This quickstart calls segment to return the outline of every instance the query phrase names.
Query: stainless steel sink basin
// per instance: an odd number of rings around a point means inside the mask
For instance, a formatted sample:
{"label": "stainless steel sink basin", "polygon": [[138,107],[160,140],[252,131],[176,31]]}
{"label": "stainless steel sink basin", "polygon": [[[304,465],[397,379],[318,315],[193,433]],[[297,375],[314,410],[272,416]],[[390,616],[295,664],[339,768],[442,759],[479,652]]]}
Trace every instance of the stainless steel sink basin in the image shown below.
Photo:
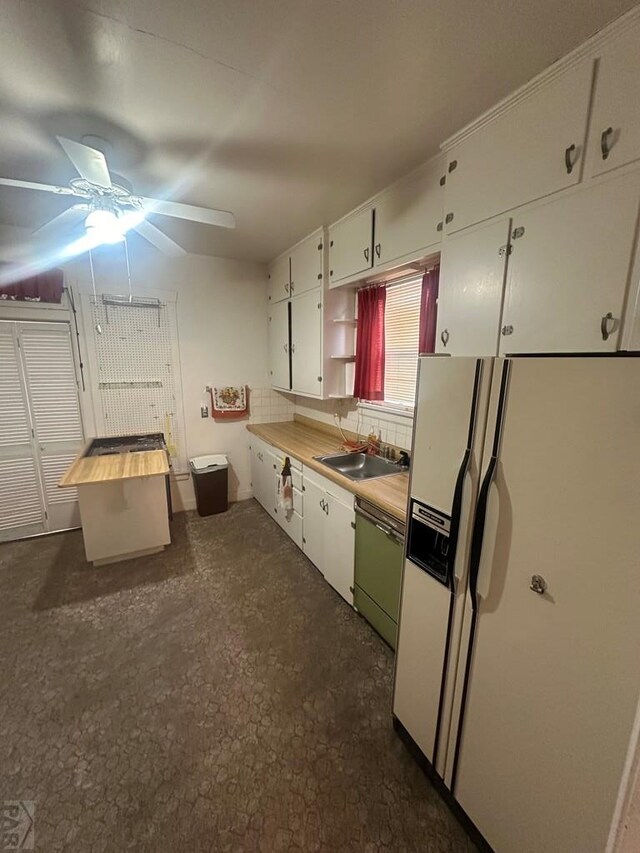
{"label": "stainless steel sink basin", "polygon": [[365,480],[397,474],[407,470],[402,466],[394,462],[375,456],[360,452],[352,452],[326,455],[314,457],[317,461],[353,480]]}

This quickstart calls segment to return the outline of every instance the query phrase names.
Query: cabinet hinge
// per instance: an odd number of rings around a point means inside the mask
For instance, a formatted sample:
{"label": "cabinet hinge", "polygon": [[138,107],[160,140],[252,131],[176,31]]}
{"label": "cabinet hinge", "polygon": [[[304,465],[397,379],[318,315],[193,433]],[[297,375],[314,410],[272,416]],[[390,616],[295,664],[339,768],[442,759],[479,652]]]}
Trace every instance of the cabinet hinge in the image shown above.
{"label": "cabinet hinge", "polygon": [[334,243],[334,242],[332,239],[330,242],[330,247],[333,247]]}
{"label": "cabinet hinge", "polygon": [[321,273],[320,272],[317,276],[317,279],[320,280],[323,278],[323,274]]}
{"label": "cabinet hinge", "polygon": [[322,382],[322,376],[318,376],[317,379],[318,382]]}
{"label": "cabinet hinge", "polygon": [[322,305],[322,303],[318,303],[317,306],[318,309],[321,309]]}
{"label": "cabinet hinge", "polygon": [[302,540],[303,544],[306,544],[306,540],[303,536]]}
{"label": "cabinet hinge", "polygon": [[351,523],[351,527],[355,530],[356,528],[356,524],[353,520]]}
{"label": "cabinet hinge", "polygon": [[501,257],[509,256],[512,252],[513,248],[511,244],[506,244],[501,246],[498,251],[498,255]]}
{"label": "cabinet hinge", "polygon": [[48,519],[48,513],[45,509],[44,515],[45,519],[49,520]]}
{"label": "cabinet hinge", "polygon": [[513,230],[512,235],[511,235],[513,240],[520,238],[525,235],[525,229],[523,226],[519,226]]}
{"label": "cabinet hinge", "polygon": [[454,171],[457,167],[458,163],[457,164],[457,160],[452,160],[448,165],[448,172],[450,173]]}
{"label": "cabinet hinge", "polygon": [[443,175],[440,179],[440,186],[444,186],[446,183],[446,175]]}
{"label": "cabinet hinge", "polygon": [[318,244],[317,248],[319,251],[323,249],[323,244],[322,242]]}

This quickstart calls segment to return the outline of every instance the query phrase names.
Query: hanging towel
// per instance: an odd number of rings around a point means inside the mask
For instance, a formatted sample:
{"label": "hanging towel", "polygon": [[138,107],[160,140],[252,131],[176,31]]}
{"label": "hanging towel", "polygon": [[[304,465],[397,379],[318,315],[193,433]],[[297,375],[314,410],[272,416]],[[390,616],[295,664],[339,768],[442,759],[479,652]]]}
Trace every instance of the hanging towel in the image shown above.
{"label": "hanging towel", "polygon": [[225,386],[211,388],[211,417],[218,420],[246,418],[249,413],[249,391],[248,386]]}
{"label": "hanging towel", "polygon": [[278,488],[280,500],[280,505],[286,515],[293,512],[293,491],[292,476],[289,457],[285,457],[285,460],[282,469],[281,475],[279,479]]}

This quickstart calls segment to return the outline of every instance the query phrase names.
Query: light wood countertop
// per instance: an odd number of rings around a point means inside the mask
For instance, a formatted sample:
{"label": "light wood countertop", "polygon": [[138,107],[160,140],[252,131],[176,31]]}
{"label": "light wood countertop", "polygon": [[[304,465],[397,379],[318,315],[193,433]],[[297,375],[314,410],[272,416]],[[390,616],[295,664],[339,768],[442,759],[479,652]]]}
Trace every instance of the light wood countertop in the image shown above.
{"label": "light wood countertop", "polygon": [[168,474],[170,470],[166,452],[160,449],[154,450],[87,457],[83,455],[88,448],[88,444],[82,454],[78,456],[59,481],[58,487],[68,487],[86,484],[164,475]]}
{"label": "light wood countertop", "polygon": [[312,427],[308,419],[303,422],[299,420],[291,422],[256,424],[247,425],[248,431],[281,450],[357,496],[362,498],[405,523],[409,481],[408,473],[400,473],[366,481],[353,481],[317,461],[314,456],[340,452],[342,448],[342,438],[325,430],[324,425],[319,428]]}

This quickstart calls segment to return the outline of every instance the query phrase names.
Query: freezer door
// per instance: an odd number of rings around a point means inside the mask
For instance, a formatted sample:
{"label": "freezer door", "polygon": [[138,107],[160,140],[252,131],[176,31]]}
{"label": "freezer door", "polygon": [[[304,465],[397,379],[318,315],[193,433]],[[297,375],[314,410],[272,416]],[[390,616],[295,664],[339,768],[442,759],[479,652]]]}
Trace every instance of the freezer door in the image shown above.
{"label": "freezer door", "polygon": [[[414,435],[411,493],[413,497],[412,506],[429,506],[452,517],[448,530],[455,553],[451,560],[452,573],[446,584],[429,574],[415,547],[405,562],[403,577],[394,687],[393,712],[438,772],[443,775],[449,732],[449,722],[465,600],[466,571],[474,506],[483,444],[492,366],[492,359],[424,357],[420,359],[418,397]],[[408,539],[411,543],[411,526],[415,521],[411,514]]]}
{"label": "freezer door", "polygon": [[[498,442],[486,441],[485,477],[480,491],[472,551],[484,529],[479,561],[472,556],[470,590],[476,592],[477,616],[458,750],[453,750],[454,795],[497,853],[555,851],[566,853],[602,853],[605,849],[625,763],[639,696],[638,663],[640,656],[640,564],[636,534],[640,505],[640,358],[622,357],[511,359],[509,377],[497,361],[489,420],[503,425]],[[467,607],[464,636],[468,637],[475,613]]]}
{"label": "freezer door", "polygon": [[419,359],[418,376],[418,388],[415,415],[411,483],[411,497],[444,513],[451,514],[455,487],[463,455],[468,444],[470,427],[478,412],[473,411],[477,377],[477,365],[481,367],[481,381],[490,375],[492,360],[462,357],[423,356]]}

